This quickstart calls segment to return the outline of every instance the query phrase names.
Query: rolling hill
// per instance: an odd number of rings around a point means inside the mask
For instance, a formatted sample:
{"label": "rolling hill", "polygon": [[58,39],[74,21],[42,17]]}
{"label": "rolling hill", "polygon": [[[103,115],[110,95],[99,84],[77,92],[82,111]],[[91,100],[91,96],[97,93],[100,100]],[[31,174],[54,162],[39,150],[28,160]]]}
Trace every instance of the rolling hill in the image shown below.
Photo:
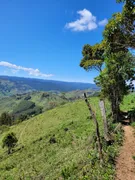
{"label": "rolling hill", "polygon": [[[62,105],[68,102],[70,102],[74,101],[83,97],[83,93],[86,92],[88,96],[93,96],[97,94],[99,92],[91,90],[87,89],[89,90],[80,90],[63,93],[57,92],[53,92],[35,91],[23,94],[18,94],[7,97],[1,97],[0,110],[0,116],[3,112],[7,112],[11,114],[17,115],[17,116],[25,114],[25,115],[37,111],[40,113],[41,113],[39,108],[43,109],[42,110],[42,112],[52,109],[60,105]],[[25,110],[23,109],[26,108]],[[20,113],[17,113],[18,112]]]}
{"label": "rolling hill", "polygon": [[[78,179],[82,180],[97,179],[106,179],[113,180],[115,173],[115,166],[113,161],[118,151],[119,143],[121,137],[120,133],[115,135],[115,141],[112,145],[107,147],[104,143],[104,146],[103,146],[105,154],[105,166],[101,167],[98,159],[98,154],[96,149],[95,138],[95,126],[91,118],[88,110],[84,100],[80,100],[68,103],[64,105],[48,111],[41,114],[21,123],[7,128],[3,127],[5,131],[1,131],[0,138],[0,179],[18,180],[18,179],[55,180],[73,179],[74,180]],[[11,155],[7,155],[6,150],[2,148],[2,138],[9,132],[14,132],[18,139],[18,144]],[[96,114],[100,127],[101,134],[103,137],[103,124],[98,103],[99,103],[99,97],[91,97],[90,101],[94,110],[96,110]],[[106,102],[107,112],[108,116],[110,112],[110,105]]]}
{"label": "rolling hill", "polygon": [[16,94],[20,94],[29,92],[34,91],[54,91],[67,92],[71,91],[78,90],[90,89],[95,91],[100,89],[94,84],[87,83],[69,82],[55,81],[51,80],[35,79],[30,78],[14,77],[4,76],[0,76],[0,97],[6,96],[10,96]]}

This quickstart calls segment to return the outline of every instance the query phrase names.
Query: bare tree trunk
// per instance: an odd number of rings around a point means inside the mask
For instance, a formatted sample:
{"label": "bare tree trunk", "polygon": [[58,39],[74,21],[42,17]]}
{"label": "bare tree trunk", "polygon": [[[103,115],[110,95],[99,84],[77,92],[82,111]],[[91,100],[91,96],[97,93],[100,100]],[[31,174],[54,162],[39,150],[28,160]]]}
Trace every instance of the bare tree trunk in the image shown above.
{"label": "bare tree trunk", "polygon": [[102,146],[100,138],[100,135],[98,122],[95,115],[94,111],[93,111],[91,106],[89,102],[88,101],[86,94],[85,92],[84,95],[85,101],[87,105],[91,115],[94,121],[96,128],[96,134],[97,138],[98,148],[100,160],[102,162],[103,161]]}
{"label": "bare tree trunk", "polygon": [[8,154],[11,154],[11,147],[8,146]]}
{"label": "bare tree trunk", "polygon": [[119,122],[120,120],[120,110],[119,103],[118,94],[117,92],[116,99],[116,115],[117,113],[116,121]]}
{"label": "bare tree trunk", "polygon": [[112,98],[111,99],[111,107],[112,117],[114,121],[114,102]]}
{"label": "bare tree trunk", "polygon": [[115,122],[119,122],[120,118],[120,114],[119,101],[119,94],[117,93],[119,93],[117,88],[114,88],[112,92],[111,103],[112,109],[112,113],[113,121]]}
{"label": "bare tree trunk", "polygon": [[105,104],[103,100],[100,100],[99,105],[100,107],[103,120],[104,128],[104,137],[107,142],[111,141],[110,140],[108,128],[107,118],[106,117]]}

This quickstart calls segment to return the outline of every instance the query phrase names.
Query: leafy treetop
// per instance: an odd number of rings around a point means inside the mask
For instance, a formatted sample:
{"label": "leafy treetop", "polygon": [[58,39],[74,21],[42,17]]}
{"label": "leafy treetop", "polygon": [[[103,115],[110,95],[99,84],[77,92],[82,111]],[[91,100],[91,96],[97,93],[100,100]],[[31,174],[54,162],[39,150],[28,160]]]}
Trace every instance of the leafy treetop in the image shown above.
{"label": "leafy treetop", "polygon": [[84,69],[88,71],[94,69],[99,70],[97,71],[101,71],[102,70],[102,66],[104,61],[104,42],[105,44],[104,40],[101,44],[96,44],[93,46],[92,46],[88,44],[84,45],[82,52],[83,58],[81,61],[80,66],[84,68]]}
{"label": "leafy treetop", "polygon": [[10,133],[8,133],[4,138],[2,142],[3,142],[3,148],[6,146],[8,149],[8,154],[10,154],[12,149],[13,149],[18,141],[15,134],[12,132]]}
{"label": "leafy treetop", "polygon": [[117,0],[118,3],[123,2],[125,3],[123,9],[122,13],[115,13],[109,21],[105,28],[103,35],[104,35],[104,39],[106,40],[106,44],[109,51],[110,52],[118,52],[122,50],[123,51],[127,50],[129,48],[135,48],[135,1],[133,0]]}

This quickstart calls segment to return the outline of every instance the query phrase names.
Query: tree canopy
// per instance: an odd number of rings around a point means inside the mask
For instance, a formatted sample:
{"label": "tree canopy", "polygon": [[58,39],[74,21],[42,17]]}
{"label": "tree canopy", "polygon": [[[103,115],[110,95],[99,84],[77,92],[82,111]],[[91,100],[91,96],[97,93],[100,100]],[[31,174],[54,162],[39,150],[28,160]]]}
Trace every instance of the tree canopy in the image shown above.
{"label": "tree canopy", "polygon": [[115,13],[109,21],[105,28],[103,35],[105,40],[106,40],[106,44],[110,51],[113,52],[117,52],[121,50],[125,50],[129,48],[135,48],[135,1],[133,0],[117,0],[118,3],[122,2],[125,4],[121,13]]}
{"label": "tree canopy", "polygon": [[13,117],[9,114],[7,112],[3,112],[0,117],[0,125],[11,125],[12,123],[12,119]]}
{"label": "tree canopy", "polygon": [[3,141],[3,148],[6,147],[8,148],[8,154],[10,154],[12,149],[13,149],[18,141],[15,134],[12,132],[8,134],[4,137],[2,143]]}
{"label": "tree canopy", "polygon": [[[103,40],[100,44],[96,44],[93,46],[87,44],[83,48],[82,54],[83,58],[81,61],[80,66],[84,68],[84,69],[88,71],[94,69],[100,70],[99,76],[95,78],[95,82],[101,87],[101,95],[108,98],[111,102],[113,118],[116,121],[118,121],[120,112],[119,107],[120,103],[123,99],[124,95],[128,93],[130,88],[133,89],[133,83],[135,71],[135,59],[129,48],[135,48],[135,0],[117,0],[117,3],[124,3],[123,9],[121,13],[117,13],[113,14],[111,19],[108,22],[103,33]],[[105,68],[102,70],[103,63]]]}
{"label": "tree canopy", "polygon": [[84,69],[88,71],[94,69],[99,70],[97,71],[101,71],[102,70],[102,66],[104,61],[104,42],[103,42],[99,44],[95,44],[94,46],[90,46],[89,44],[84,45],[82,52],[83,58],[81,61],[80,66],[84,68]]}

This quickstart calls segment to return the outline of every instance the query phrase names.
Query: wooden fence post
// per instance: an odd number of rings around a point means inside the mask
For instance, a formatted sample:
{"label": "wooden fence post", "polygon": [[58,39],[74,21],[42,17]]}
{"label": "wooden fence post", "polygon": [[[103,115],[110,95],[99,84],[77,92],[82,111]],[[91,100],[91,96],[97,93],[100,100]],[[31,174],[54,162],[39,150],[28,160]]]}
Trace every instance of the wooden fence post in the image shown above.
{"label": "wooden fence post", "polygon": [[100,138],[99,125],[94,112],[92,109],[92,108],[87,98],[87,97],[85,92],[84,95],[85,101],[87,105],[91,115],[94,121],[96,128],[96,134],[97,138],[98,148],[100,160],[102,162],[103,161],[102,146]]}
{"label": "wooden fence post", "polygon": [[99,106],[101,110],[102,120],[103,118],[104,130],[104,137],[107,142],[111,141],[110,140],[108,128],[107,118],[106,117],[105,104],[103,100],[100,100],[99,102]]}

